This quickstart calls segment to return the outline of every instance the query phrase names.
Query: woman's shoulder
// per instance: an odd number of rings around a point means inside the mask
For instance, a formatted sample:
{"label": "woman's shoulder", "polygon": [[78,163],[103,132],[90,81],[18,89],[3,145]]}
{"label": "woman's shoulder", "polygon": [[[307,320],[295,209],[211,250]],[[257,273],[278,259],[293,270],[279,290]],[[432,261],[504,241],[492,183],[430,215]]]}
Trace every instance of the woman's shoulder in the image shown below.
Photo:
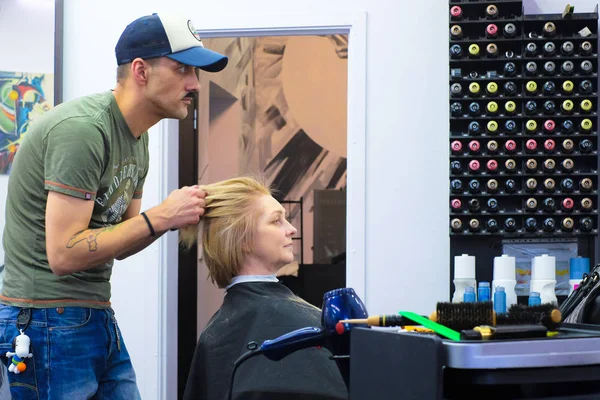
{"label": "woman's shoulder", "polygon": [[[321,315],[321,310],[297,296],[288,290],[281,290],[276,286],[265,284],[245,283],[236,285],[229,290],[222,305],[210,320],[203,331],[201,336],[204,340],[209,341],[222,337],[223,333],[233,329],[239,331],[242,326],[250,327],[256,325],[261,326],[266,329],[273,325],[282,328],[288,327],[291,331],[299,327],[320,325]],[[284,286],[276,283],[271,285]]]}

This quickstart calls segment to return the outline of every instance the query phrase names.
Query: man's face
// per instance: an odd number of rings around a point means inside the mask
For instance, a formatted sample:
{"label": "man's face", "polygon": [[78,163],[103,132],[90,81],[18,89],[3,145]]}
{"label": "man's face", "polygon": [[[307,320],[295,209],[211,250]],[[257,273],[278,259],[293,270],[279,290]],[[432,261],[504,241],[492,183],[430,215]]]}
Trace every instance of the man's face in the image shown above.
{"label": "man's face", "polygon": [[146,97],[155,107],[157,112],[161,118],[183,119],[187,116],[189,107],[200,88],[197,72],[195,67],[182,64],[163,56],[149,67],[149,73],[145,93]]}

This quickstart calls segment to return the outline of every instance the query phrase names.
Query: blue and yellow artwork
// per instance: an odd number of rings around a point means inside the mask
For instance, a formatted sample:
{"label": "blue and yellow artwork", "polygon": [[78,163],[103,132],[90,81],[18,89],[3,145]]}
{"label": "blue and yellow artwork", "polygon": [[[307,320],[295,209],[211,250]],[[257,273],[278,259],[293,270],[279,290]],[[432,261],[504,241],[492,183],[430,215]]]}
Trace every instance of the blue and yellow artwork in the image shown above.
{"label": "blue and yellow artwork", "polygon": [[29,73],[0,71],[0,174],[10,174],[13,159],[30,125],[38,117],[53,107],[54,79],[53,74],[35,73]]}

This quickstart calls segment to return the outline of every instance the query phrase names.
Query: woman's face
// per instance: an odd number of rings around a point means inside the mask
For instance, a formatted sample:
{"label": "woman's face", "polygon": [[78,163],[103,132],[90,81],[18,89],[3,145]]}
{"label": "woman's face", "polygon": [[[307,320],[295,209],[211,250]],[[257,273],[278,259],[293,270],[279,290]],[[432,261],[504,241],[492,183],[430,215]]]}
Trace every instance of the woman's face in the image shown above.
{"label": "woman's face", "polygon": [[254,240],[254,245],[250,255],[251,257],[274,273],[282,267],[294,261],[292,237],[296,234],[297,230],[286,220],[285,210],[280,203],[271,196],[267,195],[263,195],[257,201],[257,206],[259,209],[259,215]]}

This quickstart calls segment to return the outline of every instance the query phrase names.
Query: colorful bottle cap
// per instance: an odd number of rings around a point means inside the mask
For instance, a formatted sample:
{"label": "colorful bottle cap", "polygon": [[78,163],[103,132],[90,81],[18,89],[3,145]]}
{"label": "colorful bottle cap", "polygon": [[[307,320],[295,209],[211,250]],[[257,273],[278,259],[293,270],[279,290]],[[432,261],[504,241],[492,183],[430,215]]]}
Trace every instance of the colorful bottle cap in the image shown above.
{"label": "colorful bottle cap", "polygon": [[578,257],[576,258],[571,258],[569,266],[570,279],[582,279],[584,274],[590,274],[590,259],[585,257]]}

